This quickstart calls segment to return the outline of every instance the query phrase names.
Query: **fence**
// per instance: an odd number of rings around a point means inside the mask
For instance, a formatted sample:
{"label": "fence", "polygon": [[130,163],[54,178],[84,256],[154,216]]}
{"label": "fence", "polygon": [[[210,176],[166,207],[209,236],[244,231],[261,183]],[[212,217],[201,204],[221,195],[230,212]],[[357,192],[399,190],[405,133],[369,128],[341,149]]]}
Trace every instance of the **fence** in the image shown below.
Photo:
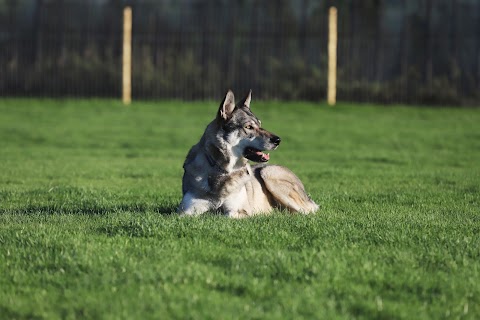
{"label": "fence", "polygon": [[0,2],[0,96],[97,96],[120,97],[122,85],[122,18],[124,5],[129,5],[133,8],[132,93],[134,99],[143,98],[217,99],[228,87],[245,92],[252,87],[255,97],[320,101],[326,100],[328,64],[328,9],[332,4],[338,8],[337,99],[344,101],[371,101],[385,103],[480,104],[480,2],[475,0],[367,0],[363,1],[281,0],[276,1],[260,0],[166,0],[152,1],[90,0],[20,0]]}

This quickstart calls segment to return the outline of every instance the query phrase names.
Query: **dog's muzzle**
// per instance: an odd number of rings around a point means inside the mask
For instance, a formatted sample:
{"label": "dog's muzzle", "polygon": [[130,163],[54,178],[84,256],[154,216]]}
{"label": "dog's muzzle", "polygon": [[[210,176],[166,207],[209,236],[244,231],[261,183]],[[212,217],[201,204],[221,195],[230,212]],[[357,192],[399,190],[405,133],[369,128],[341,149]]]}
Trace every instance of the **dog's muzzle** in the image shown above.
{"label": "dog's muzzle", "polygon": [[279,143],[280,145],[281,139],[281,138],[277,136],[274,136],[270,138],[270,142],[274,144],[276,148],[277,146],[278,148]]}
{"label": "dog's muzzle", "polygon": [[[252,147],[247,147],[244,152],[243,156],[249,160],[256,162],[265,162],[269,161],[270,155],[262,152],[262,150],[256,149]],[[274,146],[270,148],[269,149],[269,150],[273,150],[277,148],[281,141],[280,137],[273,135],[269,140],[269,142]]]}

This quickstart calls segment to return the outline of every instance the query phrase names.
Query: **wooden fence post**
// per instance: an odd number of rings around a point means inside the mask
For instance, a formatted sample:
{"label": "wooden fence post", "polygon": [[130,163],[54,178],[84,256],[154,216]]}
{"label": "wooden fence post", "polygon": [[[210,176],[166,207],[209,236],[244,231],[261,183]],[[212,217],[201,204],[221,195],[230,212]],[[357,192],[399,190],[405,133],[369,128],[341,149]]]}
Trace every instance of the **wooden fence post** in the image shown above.
{"label": "wooden fence post", "polygon": [[123,15],[123,45],[122,68],[122,100],[125,105],[131,104],[131,62],[132,40],[132,8],[128,6],[124,8]]}
{"label": "wooden fence post", "polygon": [[328,104],[332,106],[336,104],[336,88],[337,66],[337,9],[334,7],[330,7],[329,12],[329,26],[328,49],[328,83],[327,98]]}

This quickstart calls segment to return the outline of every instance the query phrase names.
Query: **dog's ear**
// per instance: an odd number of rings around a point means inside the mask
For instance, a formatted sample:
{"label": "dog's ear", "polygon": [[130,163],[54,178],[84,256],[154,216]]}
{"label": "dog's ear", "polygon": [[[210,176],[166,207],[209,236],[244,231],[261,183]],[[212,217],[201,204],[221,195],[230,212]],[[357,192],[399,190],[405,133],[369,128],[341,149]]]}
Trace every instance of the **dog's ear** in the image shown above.
{"label": "dog's ear", "polygon": [[252,90],[250,89],[249,93],[237,104],[237,107],[241,107],[246,106],[248,108],[250,108],[250,106]]}
{"label": "dog's ear", "polygon": [[231,116],[232,112],[234,111],[235,105],[235,100],[233,92],[229,90],[220,106],[218,114],[219,117],[224,120],[228,120]]}

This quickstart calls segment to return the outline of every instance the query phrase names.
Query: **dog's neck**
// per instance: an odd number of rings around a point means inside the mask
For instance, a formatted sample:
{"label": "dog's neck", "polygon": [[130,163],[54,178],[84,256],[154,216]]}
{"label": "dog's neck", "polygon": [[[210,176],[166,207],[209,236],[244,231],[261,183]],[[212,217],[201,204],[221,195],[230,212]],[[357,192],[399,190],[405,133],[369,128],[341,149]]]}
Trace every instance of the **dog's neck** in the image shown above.
{"label": "dog's neck", "polygon": [[220,147],[212,143],[206,144],[206,158],[210,165],[221,174],[228,174],[237,170],[245,168],[248,162],[243,156],[242,154],[235,150],[228,150],[226,146]]}

